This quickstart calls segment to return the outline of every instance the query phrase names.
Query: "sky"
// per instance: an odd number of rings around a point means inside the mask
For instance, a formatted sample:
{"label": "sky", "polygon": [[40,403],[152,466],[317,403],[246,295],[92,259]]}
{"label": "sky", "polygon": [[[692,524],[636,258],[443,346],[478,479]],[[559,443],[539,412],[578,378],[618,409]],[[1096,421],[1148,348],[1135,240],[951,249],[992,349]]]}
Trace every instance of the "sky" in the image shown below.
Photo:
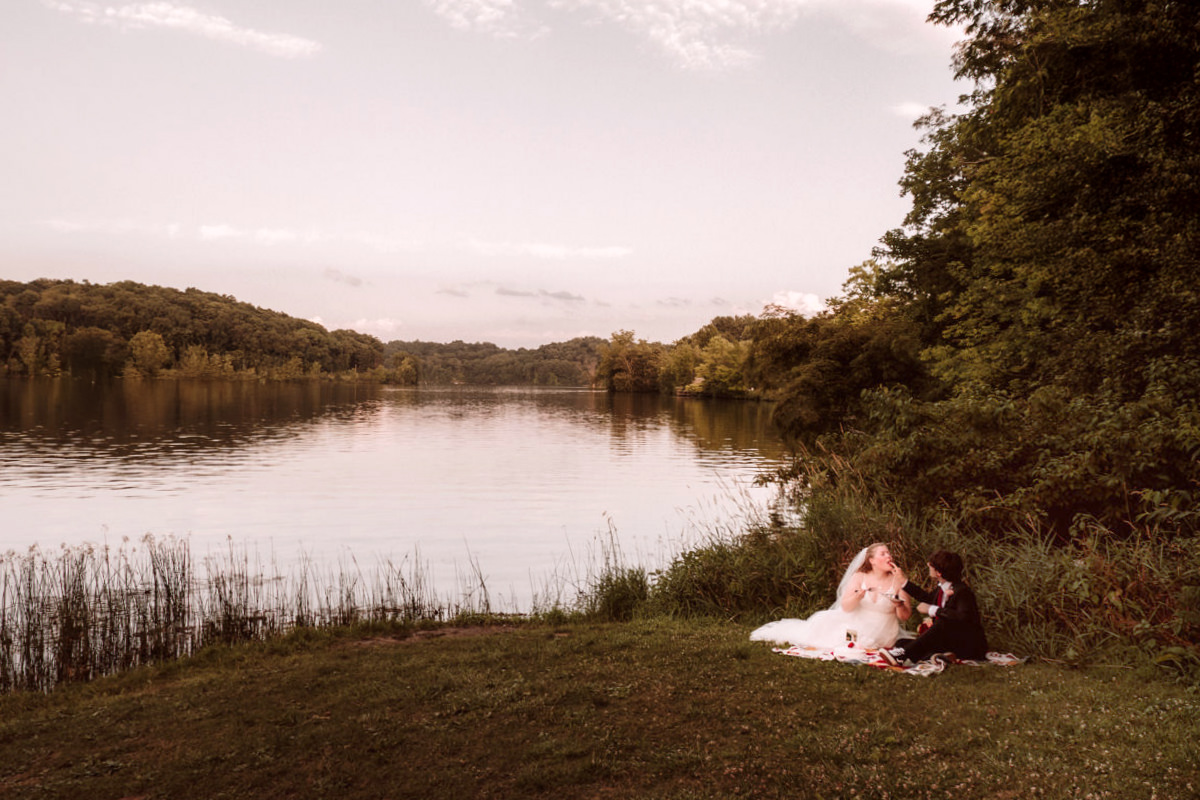
{"label": "sky", "polygon": [[492,342],[513,349],[631,330],[640,338],[669,343],[722,315],[759,314],[769,303],[815,314],[889,229],[900,226],[909,203],[898,190],[907,150],[921,143],[913,122],[932,106],[952,107],[967,88],[953,80],[951,60],[960,33],[926,23],[933,0],[192,0],[188,2],[6,0],[0,39],[0,278],[25,281],[42,277],[106,283],[123,280],[215,292],[286,314],[391,340]]}

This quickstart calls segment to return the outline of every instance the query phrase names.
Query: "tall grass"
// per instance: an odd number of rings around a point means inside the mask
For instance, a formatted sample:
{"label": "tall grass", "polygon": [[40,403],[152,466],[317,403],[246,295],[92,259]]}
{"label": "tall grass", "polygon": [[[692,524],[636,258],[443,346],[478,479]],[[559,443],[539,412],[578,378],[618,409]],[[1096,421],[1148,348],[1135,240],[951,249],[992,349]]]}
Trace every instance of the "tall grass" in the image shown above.
{"label": "tall grass", "polygon": [[1014,648],[1070,663],[1088,663],[1105,657],[1123,663],[1146,659],[1185,672],[1200,674],[1200,541],[1162,537],[1151,528],[1136,529],[1133,535],[1118,535],[1092,520],[1078,521],[1075,540],[1068,546],[1054,544],[1052,536],[1031,520],[1020,534],[1002,542],[988,542],[977,536],[962,536],[967,549],[974,550],[975,582],[993,625]]}
{"label": "tall grass", "polygon": [[186,656],[210,644],[263,640],[300,627],[353,625],[357,623],[443,621],[467,614],[489,613],[491,604],[478,567],[462,580],[458,598],[438,597],[419,561],[384,562],[368,572],[352,562],[320,575],[309,558],[302,559],[298,568],[285,572],[252,558],[246,549],[231,544],[227,552],[206,558],[197,570],[187,539],[147,539],[117,548],[86,546],[47,553],[39,549],[0,555],[0,691],[27,690],[46,691],[63,682],[85,680],[142,665]]}
{"label": "tall grass", "polygon": [[[528,616],[550,621],[576,615],[605,622],[646,616],[715,617],[752,625],[780,616],[804,616],[831,603],[838,578],[854,552],[874,540],[888,542],[902,567],[920,583],[928,554],[942,548],[959,551],[967,561],[968,577],[980,599],[992,648],[1069,663],[1157,664],[1189,678],[1200,676],[1200,540],[1164,537],[1149,527],[1117,535],[1094,521],[1080,520],[1071,543],[1065,545],[1034,519],[1021,520],[1003,540],[967,528],[949,517],[908,520],[849,491],[816,491],[807,495],[795,520],[749,511],[739,520],[699,525],[700,538],[677,551],[663,568],[650,572],[626,559],[613,526],[579,562],[573,558],[547,577],[542,591],[534,594]],[[418,556],[365,568],[352,558],[335,565],[318,565],[306,557],[288,571],[265,565],[237,545],[195,563],[187,540],[146,538],[139,546],[66,548],[49,554],[37,549],[0,556],[0,692],[50,689],[62,682],[77,681],[188,655],[208,645],[263,640],[300,628],[378,623],[440,622],[493,616],[492,599],[480,565],[473,559],[458,577],[457,595],[439,596]]]}
{"label": "tall grass", "polygon": [[739,527],[710,526],[702,540],[677,555],[669,565],[656,573],[650,603],[657,612],[673,616],[702,615],[756,622],[782,616],[802,616],[830,604],[840,576],[856,550],[874,541],[896,542],[896,523],[869,508],[854,504],[830,503],[822,496],[810,496],[802,502],[803,513],[791,520],[768,514],[747,515]]}
{"label": "tall grass", "polygon": [[972,529],[947,515],[909,519],[888,508],[873,504],[842,483],[844,490],[828,489],[809,493],[798,525],[784,526],[761,520],[739,535],[718,535],[678,556],[655,576],[648,605],[669,615],[710,615],[752,624],[783,616],[804,616],[831,603],[839,577],[854,551],[874,541],[888,542],[899,563],[917,583],[926,582],[926,558],[937,549],[955,550],[965,558],[968,579],[979,597],[991,647],[1071,664],[1106,663],[1128,666],[1153,663],[1189,678],[1200,676],[1200,538],[1169,537],[1145,525],[1123,525],[1119,534],[1092,520],[1080,518],[1068,544],[1035,517],[1016,521],[1003,537]]}
{"label": "tall grass", "polygon": [[561,561],[543,578],[541,590],[534,593],[529,610],[530,616],[554,622],[572,614],[596,621],[628,621],[644,611],[650,590],[650,578],[644,566],[631,563],[621,547],[616,527],[609,518],[607,531],[598,533],[583,553],[570,552],[570,557]]}

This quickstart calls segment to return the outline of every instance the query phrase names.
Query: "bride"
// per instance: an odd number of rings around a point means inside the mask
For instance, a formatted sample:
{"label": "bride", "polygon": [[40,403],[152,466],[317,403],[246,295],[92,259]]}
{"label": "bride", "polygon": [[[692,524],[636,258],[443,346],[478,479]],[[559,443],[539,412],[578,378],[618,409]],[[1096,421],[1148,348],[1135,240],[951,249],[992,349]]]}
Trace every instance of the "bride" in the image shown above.
{"label": "bride", "polygon": [[783,619],[770,622],[749,634],[752,641],[766,641],[822,649],[842,648],[849,642],[855,642],[857,647],[873,650],[892,646],[900,635],[900,623],[911,616],[910,598],[902,589],[907,579],[895,564],[886,544],[874,543],[860,551],[850,563],[838,588],[837,600],[829,609],[818,611],[806,619]]}

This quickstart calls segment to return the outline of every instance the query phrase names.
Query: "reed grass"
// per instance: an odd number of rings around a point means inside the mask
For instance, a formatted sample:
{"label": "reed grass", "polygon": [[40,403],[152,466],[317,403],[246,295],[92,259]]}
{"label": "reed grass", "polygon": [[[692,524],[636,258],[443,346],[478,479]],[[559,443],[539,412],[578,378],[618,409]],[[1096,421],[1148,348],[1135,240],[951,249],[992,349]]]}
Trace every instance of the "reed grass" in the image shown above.
{"label": "reed grass", "polygon": [[462,615],[491,613],[491,602],[477,563],[461,579],[458,597],[438,597],[419,561],[383,562],[369,571],[352,561],[322,575],[307,556],[288,572],[259,562],[246,548],[230,544],[226,552],[205,558],[198,570],[187,539],[146,537],[140,544],[124,544],[118,548],[86,546],[47,552],[37,548],[0,555],[0,692],[19,690],[46,691],[63,682],[80,681],[193,654],[208,645],[263,641],[299,628],[343,626],[372,622],[409,623],[446,621]]}

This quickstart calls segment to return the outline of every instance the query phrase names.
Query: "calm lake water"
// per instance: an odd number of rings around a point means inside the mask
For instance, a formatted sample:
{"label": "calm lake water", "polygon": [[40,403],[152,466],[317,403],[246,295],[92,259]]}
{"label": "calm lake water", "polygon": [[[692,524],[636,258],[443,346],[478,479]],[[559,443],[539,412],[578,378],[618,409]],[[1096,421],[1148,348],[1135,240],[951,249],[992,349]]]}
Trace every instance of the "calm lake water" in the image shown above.
{"label": "calm lake water", "polygon": [[419,562],[439,587],[450,591],[476,568],[485,578],[496,607],[518,611],[550,576],[576,573],[601,560],[600,543],[618,542],[625,560],[652,569],[710,532],[730,526],[750,508],[765,509],[773,499],[773,490],[751,486],[755,476],[780,464],[786,457],[765,404],[544,389],[422,389],[314,384],[195,383],[170,381],[94,383],[62,379],[51,381],[0,380],[0,552],[85,544],[133,547],[144,535],[188,537],[195,557],[228,549],[231,541],[263,562],[287,565],[303,557],[334,570],[381,560]]}

